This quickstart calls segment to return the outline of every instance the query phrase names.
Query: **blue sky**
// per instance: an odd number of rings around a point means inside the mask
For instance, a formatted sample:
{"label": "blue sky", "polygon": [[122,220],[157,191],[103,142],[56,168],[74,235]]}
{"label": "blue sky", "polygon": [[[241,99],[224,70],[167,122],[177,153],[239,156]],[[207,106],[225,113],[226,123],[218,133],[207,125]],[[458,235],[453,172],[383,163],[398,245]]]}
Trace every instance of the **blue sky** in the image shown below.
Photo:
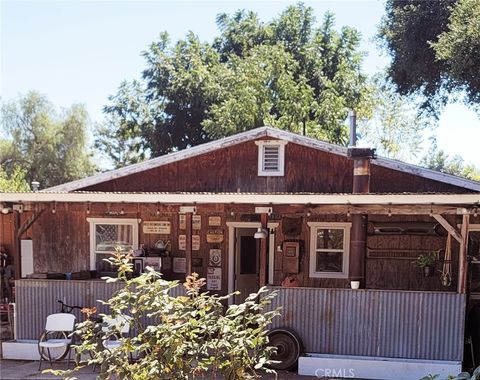
{"label": "blue sky", "polygon": [[[239,9],[248,9],[257,12],[262,20],[267,21],[276,16],[293,2],[279,1],[175,1],[128,2],[124,1],[4,1],[0,3],[1,19],[1,66],[0,87],[2,99],[12,99],[31,90],[36,90],[46,95],[55,105],[67,107],[74,103],[84,103],[93,121],[102,121],[102,108],[107,102],[107,96],[114,93],[122,80],[138,78],[145,65],[141,53],[163,31],[168,31],[173,41],[183,37],[190,29],[205,41],[211,41],[218,33],[214,17],[221,12],[232,13]],[[383,68],[389,59],[379,51],[373,39],[384,11],[384,1],[372,0],[304,2],[313,8],[319,21],[326,10],[336,14],[337,26],[348,25],[359,29],[363,35],[362,49],[368,53],[364,65],[365,73],[372,74]],[[467,163],[473,163],[480,169],[480,156],[477,152],[480,121],[476,114],[458,103],[447,107],[442,115],[437,133],[438,146],[448,153],[461,155]]]}

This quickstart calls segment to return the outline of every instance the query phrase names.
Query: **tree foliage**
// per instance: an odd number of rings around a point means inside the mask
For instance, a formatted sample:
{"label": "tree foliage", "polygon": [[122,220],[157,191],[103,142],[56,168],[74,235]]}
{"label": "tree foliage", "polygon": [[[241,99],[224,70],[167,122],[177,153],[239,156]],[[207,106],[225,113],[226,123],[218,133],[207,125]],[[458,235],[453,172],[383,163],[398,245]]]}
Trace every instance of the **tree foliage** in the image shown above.
{"label": "tree foliage", "polygon": [[7,174],[7,172],[0,166],[0,191],[9,192],[25,192],[30,190],[30,187],[28,183],[25,178],[26,172],[19,167],[15,167],[11,173],[12,174]]}
{"label": "tree foliage", "polygon": [[449,94],[455,91],[464,93],[466,103],[478,109],[480,97],[480,76],[477,71],[480,64],[480,2],[476,0],[387,0],[386,13],[379,31],[379,37],[391,56],[392,60],[388,73],[402,95],[422,95],[424,99],[423,108],[434,115],[438,115],[442,107],[449,99]]}
{"label": "tree foliage", "polygon": [[39,181],[42,187],[48,187],[74,180],[93,173],[94,167],[87,149],[87,131],[89,120],[86,110],[80,105],[75,105],[58,115],[52,104],[43,96],[35,92],[31,92],[15,101],[7,102],[2,105],[1,125],[6,138],[2,143],[2,147],[5,147],[0,154],[0,166],[9,178],[21,172],[25,172],[25,179],[29,184],[33,181]]}
{"label": "tree foliage", "polygon": [[417,112],[417,105],[413,102],[405,97],[397,93],[394,86],[391,81],[378,74],[372,80],[372,87],[374,90],[372,94],[373,113],[373,117],[369,119],[359,119],[359,133],[361,142],[376,148],[379,155],[390,158],[406,161],[411,161],[416,158],[422,147],[423,139],[423,133],[428,130],[433,130],[436,126],[433,119]]}
{"label": "tree foliage", "polygon": [[359,51],[360,35],[356,30],[346,27],[335,30],[333,14],[327,14],[318,26],[311,8],[299,4],[287,8],[279,17],[269,22],[261,22],[254,12],[239,11],[232,15],[220,14],[216,20],[221,34],[211,43],[203,43],[192,32],[172,45],[166,32],[143,53],[147,65],[141,80],[122,84],[105,109],[110,122],[119,129],[100,130],[97,139],[97,146],[105,152],[115,151],[117,146],[126,142],[129,150],[126,159],[113,157],[116,166],[192,146],[217,138],[265,125],[272,126],[342,144],[346,143],[347,135],[344,123],[349,108],[354,108],[365,115],[372,111],[366,101],[370,90],[361,69],[362,55]]}

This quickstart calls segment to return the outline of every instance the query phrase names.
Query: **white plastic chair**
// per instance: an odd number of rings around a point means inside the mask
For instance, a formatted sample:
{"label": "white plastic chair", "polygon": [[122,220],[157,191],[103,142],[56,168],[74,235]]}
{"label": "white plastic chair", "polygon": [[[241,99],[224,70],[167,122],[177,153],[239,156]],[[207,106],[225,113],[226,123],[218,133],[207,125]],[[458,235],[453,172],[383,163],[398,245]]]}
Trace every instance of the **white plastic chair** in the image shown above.
{"label": "white plastic chair", "polygon": [[[123,336],[129,333],[130,327],[130,321],[131,317],[124,315],[120,315],[115,318],[109,318],[107,317],[102,320],[107,325],[101,329],[107,333],[111,333],[111,330],[114,329]],[[120,347],[123,343],[121,339],[107,339],[103,341],[103,346],[107,349],[112,349]]]}
{"label": "white plastic chair", "polygon": [[41,368],[42,360],[48,360],[52,366],[52,361],[62,360],[68,353],[67,366],[68,369],[70,362],[70,347],[72,343],[75,323],[76,315],[65,313],[58,313],[47,316],[45,329],[39,340],[38,347],[40,356],[39,371]]}

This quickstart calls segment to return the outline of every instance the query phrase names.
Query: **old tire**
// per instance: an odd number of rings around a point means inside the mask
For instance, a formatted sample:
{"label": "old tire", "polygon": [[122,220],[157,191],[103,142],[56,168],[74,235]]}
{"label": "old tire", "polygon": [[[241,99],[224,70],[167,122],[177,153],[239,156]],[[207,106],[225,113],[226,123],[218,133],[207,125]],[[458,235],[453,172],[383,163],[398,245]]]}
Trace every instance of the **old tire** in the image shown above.
{"label": "old tire", "polygon": [[278,363],[269,363],[269,367],[276,370],[289,370],[295,368],[297,365],[298,359],[302,351],[303,346],[300,338],[296,332],[287,328],[277,328],[272,330],[267,334],[269,339],[269,345],[277,348],[277,353],[270,358]]}

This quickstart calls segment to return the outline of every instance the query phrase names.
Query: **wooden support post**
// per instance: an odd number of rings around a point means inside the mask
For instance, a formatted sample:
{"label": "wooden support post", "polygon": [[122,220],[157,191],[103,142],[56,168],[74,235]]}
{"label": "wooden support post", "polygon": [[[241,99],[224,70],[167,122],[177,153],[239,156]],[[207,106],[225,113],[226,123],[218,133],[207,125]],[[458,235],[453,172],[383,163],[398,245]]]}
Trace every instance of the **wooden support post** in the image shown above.
{"label": "wooden support post", "polygon": [[469,214],[464,214],[463,217],[461,229],[461,239],[459,253],[459,265],[458,284],[457,291],[461,294],[465,294],[467,289],[467,276],[468,264],[467,260],[468,242],[469,218]]}
{"label": "wooden support post", "polygon": [[18,232],[20,227],[20,214],[17,212],[13,212],[13,227],[12,253],[14,272],[14,279],[21,279],[21,248],[20,237]]}
{"label": "wooden support post", "polygon": [[[266,285],[266,281],[267,259],[267,243],[268,237],[260,239],[260,254],[259,277],[259,286],[261,287]],[[261,222],[262,228],[267,229],[268,216],[265,212],[261,216]]]}
{"label": "wooden support post", "polygon": [[193,235],[192,226],[192,213],[188,212],[190,213],[186,213],[186,276],[187,276],[191,275],[192,271],[192,239]]}

